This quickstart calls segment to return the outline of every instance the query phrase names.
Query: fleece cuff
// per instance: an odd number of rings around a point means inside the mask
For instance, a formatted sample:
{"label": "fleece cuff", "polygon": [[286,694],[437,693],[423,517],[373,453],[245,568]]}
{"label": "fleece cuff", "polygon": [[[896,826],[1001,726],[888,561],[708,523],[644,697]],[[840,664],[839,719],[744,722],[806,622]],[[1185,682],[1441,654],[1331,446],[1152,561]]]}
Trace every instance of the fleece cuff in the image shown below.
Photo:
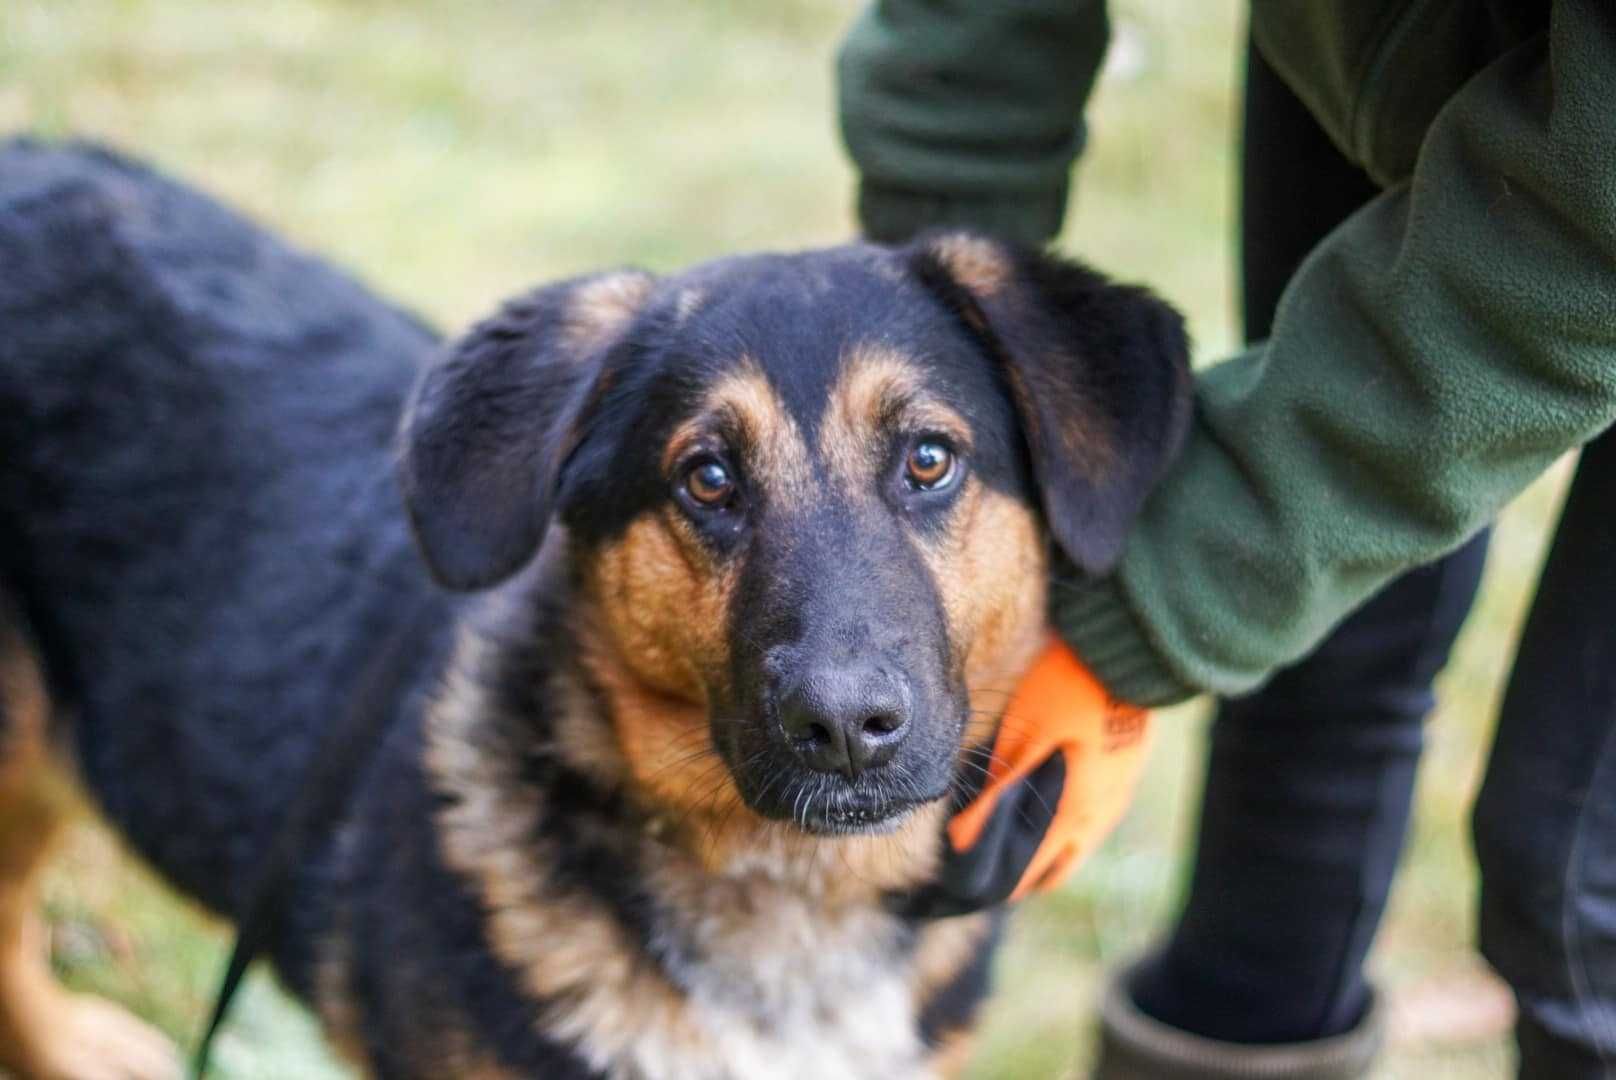
{"label": "fleece cuff", "polygon": [[879,243],[901,243],[927,228],[938,226],[964,226],[1019,243],[1040,248],[1052,240],[1062,227],[1069,186],[1064,183],[1050,190],[1022,195],[977,196],[933,193],[864,180],[859,187],[858,212],[866,237]]}
{"label": "fleece cuff", "polygon": [[1116,699],[1140,706],[1157,707],[1176,704],[1201,692],[1180,678],[1164,661],[1149,640],[1116,577],[1092,579],[1069,567],[1058,573],[1050,609],[1056,629]]}

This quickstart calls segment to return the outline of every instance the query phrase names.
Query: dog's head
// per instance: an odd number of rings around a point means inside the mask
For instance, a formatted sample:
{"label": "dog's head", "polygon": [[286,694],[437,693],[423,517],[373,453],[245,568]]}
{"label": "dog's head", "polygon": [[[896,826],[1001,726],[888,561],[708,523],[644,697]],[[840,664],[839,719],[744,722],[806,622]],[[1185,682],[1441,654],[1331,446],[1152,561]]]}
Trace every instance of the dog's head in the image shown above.
{"label": "dog's head", "polygon": [[[723,260],[665,279],[628,271],[563,282],[523,296],[471,331],[422,381],[405,425],[402,475],[413,526],[435,575],[453,589],[480,589],[503,581],[533,557],[553,516],[565,526],[582,600],[616,666],[633,682],[641,703],[663,701],[701,719],[700,740],[722,758],[734,789],[756,813],[821,833],[874,831],[916,805],[944,798],[965,744],[988,737],[999,706],[1043,641],[1050,538],[1082,569],[1102,573],[1117,560],[1129,522],[1178,444],[1187,414],[1187,350],[1179,316],[1145,291],[1111,284],[1086,268],[966,233],[938,233],[899,250],[864,246]],[[702,797],[701,753],[656,730],[660,709],[636,707],[617,717],[619,741],[638,778],[675,801]]]}

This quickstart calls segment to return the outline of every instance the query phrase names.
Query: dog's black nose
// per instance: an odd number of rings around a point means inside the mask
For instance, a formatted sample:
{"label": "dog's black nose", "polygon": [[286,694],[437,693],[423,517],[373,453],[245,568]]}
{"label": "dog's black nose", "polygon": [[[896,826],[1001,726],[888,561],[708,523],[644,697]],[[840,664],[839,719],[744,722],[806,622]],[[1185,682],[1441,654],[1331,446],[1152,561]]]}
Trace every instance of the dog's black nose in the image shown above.
{"label": "dog's black nose", "polygon": [[816,771],[844,773],[851,778],[888,762],[908,733],[909,703],[901,685],[887,674],[853,665],[817,670],[783,700],[780,715],[785,734],[804,762]]}

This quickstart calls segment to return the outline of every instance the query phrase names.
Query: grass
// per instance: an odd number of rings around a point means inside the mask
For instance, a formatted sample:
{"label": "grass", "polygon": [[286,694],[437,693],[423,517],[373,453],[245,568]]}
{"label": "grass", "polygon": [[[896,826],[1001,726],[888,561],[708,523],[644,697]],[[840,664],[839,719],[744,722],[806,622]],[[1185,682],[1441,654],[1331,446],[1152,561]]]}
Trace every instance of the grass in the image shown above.
{"label": "grass", "polygon": [[[835,135],[829,56],[856,7],[848,0],[709,0],[688,4],[592,0],[415,0],[281,0],[272,6],[240,0],[10,0],[0,18],[0,129],[105,137],[224,197],[450,327],[533,281],[616,263],[665,268],[740,249],[830,244],[851,235],[851,174]],[[1242,6],[1232,0],[1115,2],[1126,55],[1102,84],[1063,245],[1118,274],[1149,281],[1188,312],[1204,360],[1217,357],[1236,339],[1231,317],[1232,123]],[[1077,1075],[1088,1058],[1093,997],[1105,968],[1149,941],[1169,916],[1183,883],[1206,721],[1194,708],[1166,715],[1144,792],[1119,833],[1064,893],[1026,905],[999,968],[1000,984],[972,1074],[979,1080]],[[1475,878],[1464,827],[1499,689],[1562,476],[1544,481],[1505,516],[1481,602],[1441,688],[1410,847],[1373,967],[1395,996],[1469,996],[1487,986],[1470,946]],[[195,1036],[228,943],[223,929],[166,890],[86,817],[47,881],[55,963],[68,982],[121,999],[186,1044]],[[219,1054],[224,1077],[336,1076],[308,1019],[258,975]],[[1467,1036],[1452,1026],[1394,1041],[1380,1075],[1428,1080],[1504,1076],[1510,1055],[1497,1025]]]}

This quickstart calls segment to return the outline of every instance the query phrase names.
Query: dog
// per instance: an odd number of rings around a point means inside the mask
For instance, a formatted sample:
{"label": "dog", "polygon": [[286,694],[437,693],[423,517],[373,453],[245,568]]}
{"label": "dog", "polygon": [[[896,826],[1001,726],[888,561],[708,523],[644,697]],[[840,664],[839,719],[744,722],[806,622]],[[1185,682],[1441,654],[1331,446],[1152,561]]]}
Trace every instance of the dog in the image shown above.
{"label": "dog", "polygon": [[315,1011],[334,1046],[363,1073],[389,1077],[702,1078],[924,1077],[956,1074],[967,1055],[1001,914],[917,920],[891,901],[931,879],[943,854],[943,825],[990,747],[1007,695],[1045,641],[1052,562],[1104,574],[1177,445],[1188,414],[1186,333],[1168,304],[1071,262],[964,231],[933,232],[901,248],[867,244],[722,259],[671,275],[621,270],[553,283],[519,296],[445,348],[423,324],[203,197],[105,149],[21,141],[0,150],[0,707],[0,1063],[25,1077],[162,1077],[172,1051],[138,1020],[57,988],[39,955],[31,886],[70,783],[173,885],[225,917],[238,917],[300,779],[388,637],[404,622],[423,627],[402,676],[369,695],[388,711],[381,745],[348,781],[341,819],[300,852],[270,955],[283,982]]}

